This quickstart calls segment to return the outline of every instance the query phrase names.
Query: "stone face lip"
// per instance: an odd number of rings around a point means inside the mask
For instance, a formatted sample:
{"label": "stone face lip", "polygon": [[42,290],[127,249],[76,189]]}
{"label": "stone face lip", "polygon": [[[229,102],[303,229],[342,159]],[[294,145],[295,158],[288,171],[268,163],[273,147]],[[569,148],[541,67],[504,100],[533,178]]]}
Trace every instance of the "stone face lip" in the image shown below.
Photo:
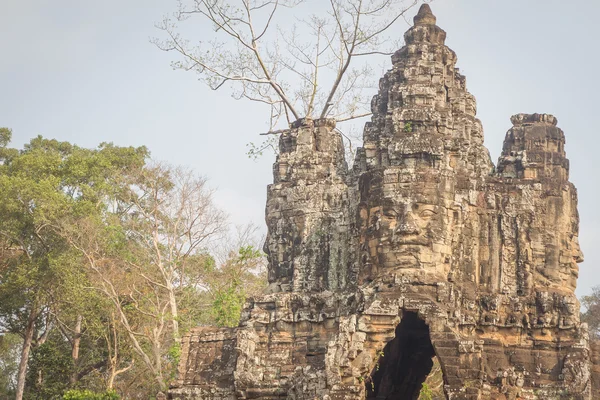
{"label": "stone face lip", "polygon": [[557,126],[557,118],[550,114],[537,114],[539,113],[529,114],[521,113],[512,116],[511,119],[512,124],[515,126],[530,124],[548,124],[553,126]]}
{"label": "stone face lip", "polygon": [[415,25],[432,25],[436,24],[436,18],[432,12],[431,8],[428,4],[424,4],[420,7],[419,11],[413,20]]}

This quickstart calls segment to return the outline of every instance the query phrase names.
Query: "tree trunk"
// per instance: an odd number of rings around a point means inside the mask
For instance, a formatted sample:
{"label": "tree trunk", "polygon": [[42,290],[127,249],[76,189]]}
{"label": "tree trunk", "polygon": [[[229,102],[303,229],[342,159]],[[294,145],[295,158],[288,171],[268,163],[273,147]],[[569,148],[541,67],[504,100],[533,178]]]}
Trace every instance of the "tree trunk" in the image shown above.
{"label": "tree trunk", "polygon": [[176,343],[181,343],[181,339],[180,334],[178,321],[179,317],[178,313],[177,302],[172,282],[169,280],[166,282],[169,295],[169,300],[171,312],[171,318],[173,333],[173,337]]}
{"label": "tree trunk", "polygon": [[118,357],[119,357],[118,338],[116,328],[116,322],[114,312],[111,312],[111,322],[110,326],[113,334],[112,339],[114,342],[114,350],[112,346],[110,333],[106,336],[106,340],[108,353],[108,358],[110,366],[109,371],[109,377],[107,383],[107,388],[112,390],[117,373]]}
{"label": "tree trunk", "polygon": [[107,389],[112,390],[113,388],[115,379],[117,375],[116,364],[115,366],[115,361],[114,359],[110,359],[109,377],[107,381]]}
{"label": "tree trunk", "polygon": [[16,395],[15,400],[22,400],[24,392],[25,384],[26,373],[28,364],[28,359],[33,339],[35,327],[35,322],[37,315],[35,308],[30,311],[27,323],[21,355],[17,378],[17,382]]}
{"label": "tree trunk", "polygon": [[156,379],[159,385],[160,390],[166,390],[167,386],[162,373],[162,355],[160,338],[156,336],[153,340],[153,349],[156,367]]}
{"label": "tree trunk", "polygon": [[77,318],[72,341],[72,357],[74,369],[71,375],[70,380],[71,385],[75,384],[78,379],[78,363],[80,346],[81,338],[82,316],[78,314]]}

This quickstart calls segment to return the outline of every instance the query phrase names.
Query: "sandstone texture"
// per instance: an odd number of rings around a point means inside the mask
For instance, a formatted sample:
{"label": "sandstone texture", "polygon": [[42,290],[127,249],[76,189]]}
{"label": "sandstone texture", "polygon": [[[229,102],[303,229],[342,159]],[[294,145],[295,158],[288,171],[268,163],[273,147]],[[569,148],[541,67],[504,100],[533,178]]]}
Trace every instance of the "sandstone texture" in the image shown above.
{"label": "sandstone texture", "polygon": [[569,165],[564,152],[565,138],[554,117],[547,114],[515,114],[496,168],[483,144],[483,128],[476,116],[476,99],[467,91],[465,78],[456,67],[456,54],[444,44],[446,34],[438,25],[428,5],[423,6],[405,36],[406,45],[392,56],[393,66],[380,81],[380,90],[372,102],[372,119],[364,128],[364,145],[358,151],[351,171],[346,165],[341,136],[332,120],[300,120],[283,134],[266,205],[268,235],[264,248],[269,258],[269,290],[263,297],[248,299],[239,328],[231,329],[197,328],[185,337],[178,379],[168,394],[170,399],[292,399],[301,400],[416,399],[436,355],[443,371],[445,396],[450,400],[587,399],[600,398],[596,384],[600,361],[591,353],[586,326],[579,320],[579,303],[574,294],[582,255],[578,243],[577,191],[568,179]]}

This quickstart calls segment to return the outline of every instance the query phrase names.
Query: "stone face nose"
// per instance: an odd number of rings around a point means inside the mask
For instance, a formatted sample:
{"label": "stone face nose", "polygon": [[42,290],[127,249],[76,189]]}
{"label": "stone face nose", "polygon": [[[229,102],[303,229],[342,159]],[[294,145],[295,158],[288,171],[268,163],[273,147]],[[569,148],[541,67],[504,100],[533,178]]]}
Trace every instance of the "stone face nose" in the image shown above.
{"label": "stone face nose", "polygon": [[423,4],[420,8],[417,14],[413,20],[415,25],[436,25],[436,18],[432,12],[430,6],[427,4]]}
{"label": "stone face nose", "polygon": [[413,216],[409,213],[404,213],[398,216],[397,226],[395,232],[402,235],[415,235],[420,233],[420,230]]}

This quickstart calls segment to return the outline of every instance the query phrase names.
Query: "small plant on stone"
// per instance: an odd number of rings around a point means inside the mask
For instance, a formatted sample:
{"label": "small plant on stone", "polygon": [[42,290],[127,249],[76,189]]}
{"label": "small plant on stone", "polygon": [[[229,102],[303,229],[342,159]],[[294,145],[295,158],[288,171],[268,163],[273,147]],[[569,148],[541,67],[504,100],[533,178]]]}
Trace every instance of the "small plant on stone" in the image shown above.
{"label": "small plant on stone", "polygon": [[425,383],[423,383],[420,392],[418,400],[433,400],[433,393],[430,387]]}
{"label": "small plant on stone", "polygon": [[413,127],[412,122],[407,122],[404,124],[403,131],[407,133],[413,132]]}
{"label": "small plant on stone", "polygon": [[384,357],[384,353],[383,350],[379,350],[377,353],[376,370],[377,371],[379,371],[380,367],[380,359]]}

